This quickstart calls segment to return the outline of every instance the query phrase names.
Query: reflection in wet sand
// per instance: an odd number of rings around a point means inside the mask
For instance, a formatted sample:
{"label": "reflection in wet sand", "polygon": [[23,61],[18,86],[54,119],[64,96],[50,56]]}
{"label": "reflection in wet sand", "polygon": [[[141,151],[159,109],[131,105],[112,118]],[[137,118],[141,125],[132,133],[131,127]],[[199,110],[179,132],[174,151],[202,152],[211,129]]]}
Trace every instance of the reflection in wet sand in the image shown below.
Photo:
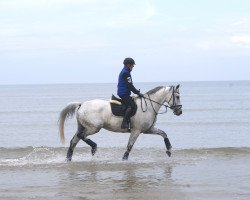
{"label": "reflection in wet sand", "polygon": [[[59,183],[63,189],[67,184],[72,186],[71,192],[74,197],[84,197],[88,199],[131,199],[135,198],[150,199],[156,197],[164,199],[167,196],[185,196],[172,191],[177,189],[175,182],[171,177],[174,166],[164,164],[160,165],[150,164],[138,164],[132,163],[110,164],[105,164],[91,165],[83,163],[78,163],[76,164],[69,165],[69,171]],[[58,193],[58,196],[68,196],[64,189]]]}

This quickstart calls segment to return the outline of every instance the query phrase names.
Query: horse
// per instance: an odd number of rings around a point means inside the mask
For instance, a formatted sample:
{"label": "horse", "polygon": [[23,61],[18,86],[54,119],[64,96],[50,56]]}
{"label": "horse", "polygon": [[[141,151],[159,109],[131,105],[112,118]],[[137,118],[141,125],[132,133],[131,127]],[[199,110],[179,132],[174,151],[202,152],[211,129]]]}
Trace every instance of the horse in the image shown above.
{"label": "horse", "polygon": [[87,137],[98,132],[103,128],[109,131],[124,133],[130,133],[130,135],[126,150],[123,156],[122,160],[128,160],[129,154],[136,140],[141,133],[159,135],[163,137],[167,151],[166,152],[169,157],[171,156],[171,151],[172,147],[167,135],[163,130],[155,127],[158,113],[161,107],[165,105],[166,111],[169,107],[175,115],[180,116],[182,113],[182,106],[180,100],[179,85],[175,86],[160,86],[153,89],[144,94],[143,97],[135,97],[134,101],[137,106],[137,111],[130,121],[131,127],[130,129],[121,129],[121,125],[123,118],[122,116],[116,116],[112,113],[110,101],[97,99],[83,102],[71,102],[60,112],[59,121],[58,119],[61,144],[65,144],[64,127],[64,123],[66,119],[76,115],[77,125],[77,130],[70,142],[70,145],[67,152],[66,160],[71,161],[74,149],[79,141],[82,140],[88,144],[91,148],[91,152],[93,157],[97,150],[97,144]]}

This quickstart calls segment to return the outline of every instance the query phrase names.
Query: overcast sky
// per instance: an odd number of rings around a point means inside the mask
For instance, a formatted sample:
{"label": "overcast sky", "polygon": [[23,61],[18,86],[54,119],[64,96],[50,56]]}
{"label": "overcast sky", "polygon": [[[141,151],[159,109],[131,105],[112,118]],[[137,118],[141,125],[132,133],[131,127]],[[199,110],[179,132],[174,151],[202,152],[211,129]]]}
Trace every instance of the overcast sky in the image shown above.
{"label": "overcast sky", "polygon": [[145,0],[29,0],[0,0],[0,84],[25,84],[58,83],[111,82],[116,82],[124,58],[129,56],[134,58],[137,64],[132,73],[134,82],[169,81],[196,81],[219,80],[250,80],[250,0],[157,0],[153,1]]}

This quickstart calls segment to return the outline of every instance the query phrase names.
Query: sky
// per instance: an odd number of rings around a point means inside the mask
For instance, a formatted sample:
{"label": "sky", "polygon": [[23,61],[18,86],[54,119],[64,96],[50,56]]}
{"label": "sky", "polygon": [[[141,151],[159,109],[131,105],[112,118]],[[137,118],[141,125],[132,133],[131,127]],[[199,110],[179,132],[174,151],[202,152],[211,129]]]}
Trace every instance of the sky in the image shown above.
{"label": "sky", "polygon": [[132,57],[137,62],[132,74],[134,82],[204,81],[231,80],[250,80],[250,0],[180,0],[176,1],[168,0],[71,0],[0,0],[0,84],[36,84],[71,83],[100,83],[105,82],[116,83],[125,57]]}

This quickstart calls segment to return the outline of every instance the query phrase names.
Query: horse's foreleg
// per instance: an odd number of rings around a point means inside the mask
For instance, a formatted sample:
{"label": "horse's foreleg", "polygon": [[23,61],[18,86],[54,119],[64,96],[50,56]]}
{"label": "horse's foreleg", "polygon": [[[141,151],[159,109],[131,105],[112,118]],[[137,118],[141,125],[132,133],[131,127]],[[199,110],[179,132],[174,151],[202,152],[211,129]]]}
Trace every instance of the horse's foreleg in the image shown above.
{"label": "horse's foreleg", "polygon": [[78,132],[77,132],[74,136],[70,142],[70,146],[68,150],[66,159],[67,161],[71,161],[73,154],[74,149],[79,141],[81,139],[77,136]]}
{"label": "horse's foreleg", "polygon": [[140,131],[139,133],[137,132],[131,132],[127,147],[127,151],[124,153],[123,160],[128,160],[129,154],[136,140],[140,134]]}
{"label": "horse's foreleg", "polygon": [[169,157],[171,156],[171,151],[172,147],[170,142],[167,136],[167,134],[162,130],[154,127],[152,128],[143,134],[150,134],[161,135],[164,139],[164,140],[167,150],[166,152]]}

